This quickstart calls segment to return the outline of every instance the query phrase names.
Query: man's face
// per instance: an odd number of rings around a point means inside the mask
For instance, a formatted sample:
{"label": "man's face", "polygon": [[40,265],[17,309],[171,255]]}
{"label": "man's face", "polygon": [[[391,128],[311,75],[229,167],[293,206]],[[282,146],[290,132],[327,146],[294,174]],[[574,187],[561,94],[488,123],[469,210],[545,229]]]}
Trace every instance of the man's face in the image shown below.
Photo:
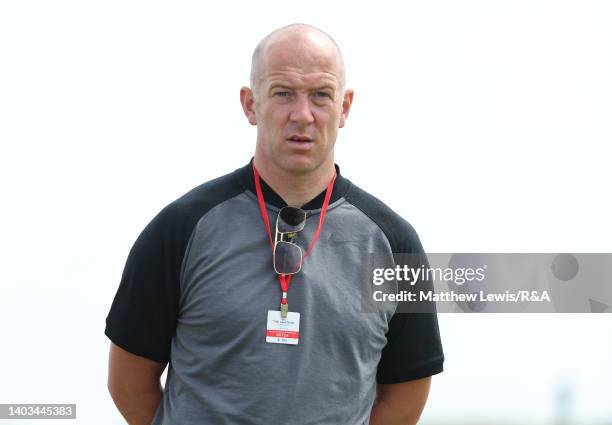
{"label": "man's face", "polygon": [[341,63],[335,50],[329,44],[317,39],[298,40],[291,38],[272,43],[264,52],[261,75],[254,92],[253,113],[249,118],[250,123],[258,125],[257,148],[263,158],[268,164],[286,172],[297,174],[309,173],[317,170],[323,165],[333,165],[333,149],[337,136],[338,129],[344,126],[352,98],[352,92],[342,93],[342,72]]}

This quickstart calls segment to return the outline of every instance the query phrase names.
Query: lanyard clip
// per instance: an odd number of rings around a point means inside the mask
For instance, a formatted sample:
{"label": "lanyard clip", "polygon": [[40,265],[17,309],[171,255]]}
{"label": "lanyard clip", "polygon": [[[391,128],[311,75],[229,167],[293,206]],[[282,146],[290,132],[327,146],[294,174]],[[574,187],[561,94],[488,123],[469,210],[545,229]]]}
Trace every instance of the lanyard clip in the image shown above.
{"label": "lanyard clip", "polygon": [[283,292],[282,297],[280,308],[281,316],[282,319],[286,319],[288,314],[288,307],[287,296],[287,292]]}

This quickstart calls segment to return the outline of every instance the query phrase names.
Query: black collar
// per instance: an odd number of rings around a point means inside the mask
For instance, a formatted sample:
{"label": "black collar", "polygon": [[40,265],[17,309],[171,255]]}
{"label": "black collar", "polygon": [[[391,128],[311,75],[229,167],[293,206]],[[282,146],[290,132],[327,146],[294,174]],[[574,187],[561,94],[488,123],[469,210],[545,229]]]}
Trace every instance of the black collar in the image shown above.
{"label": "black collar", "polygon": [[[254,181],[252,162],[250,160],[247,165],[236,170],[235,174],[243,187],[255,194],[256,192]],[[348,190],[351,184],[349,180],[345,178],[341,175],[339,166],[335,164],[337,176],[332,193],[330,204],[338,200],[344,196]],[[265,202],[278,208],[287,207],[287,203],[261,178],[261,184],[262,192]],[[305,210],[310,210],[321,209],[326,191],[324,190],[314,198],[306,203],[301,208]]]}

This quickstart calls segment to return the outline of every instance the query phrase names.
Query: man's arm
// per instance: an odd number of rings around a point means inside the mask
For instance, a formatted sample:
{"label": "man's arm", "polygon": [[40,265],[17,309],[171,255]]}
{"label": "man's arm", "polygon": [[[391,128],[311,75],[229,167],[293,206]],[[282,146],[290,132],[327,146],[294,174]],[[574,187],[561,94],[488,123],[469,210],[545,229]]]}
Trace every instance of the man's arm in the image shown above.
{"label": "man's arm", "polygon": [[135,355],[111,343],[109,358],[108,389],[115,404],[129,425],[150,425],[153,419],[162,397],[162,388],[160,382],[160,377],[168,363],[159,363],[140,356]]}
{"label": "man's arm", "polygon": [[431,377],[427,377],[421,379],[394,384],[377,384],[377,395],[372,410],[370,418],[370,425],[412,425],[416,424],[422,412],[428,397],[431,381]]}

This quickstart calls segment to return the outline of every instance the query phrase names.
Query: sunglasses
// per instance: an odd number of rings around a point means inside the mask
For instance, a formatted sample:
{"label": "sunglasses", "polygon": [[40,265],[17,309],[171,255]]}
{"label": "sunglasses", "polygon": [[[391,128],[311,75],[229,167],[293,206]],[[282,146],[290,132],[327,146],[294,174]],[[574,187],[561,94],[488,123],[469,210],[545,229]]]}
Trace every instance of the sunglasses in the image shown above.
{"label": "sunglasses", "polygon": [[303,254],[302,249],[292,241],[296,234],[304,229],[306,218],[306,212],[300,208],[290,207],[288,206],[281,209],[277,217],[273,253],[273,262],[276,273],[283,275],[290,275],[298,273],[301,270],[303,258]]}

